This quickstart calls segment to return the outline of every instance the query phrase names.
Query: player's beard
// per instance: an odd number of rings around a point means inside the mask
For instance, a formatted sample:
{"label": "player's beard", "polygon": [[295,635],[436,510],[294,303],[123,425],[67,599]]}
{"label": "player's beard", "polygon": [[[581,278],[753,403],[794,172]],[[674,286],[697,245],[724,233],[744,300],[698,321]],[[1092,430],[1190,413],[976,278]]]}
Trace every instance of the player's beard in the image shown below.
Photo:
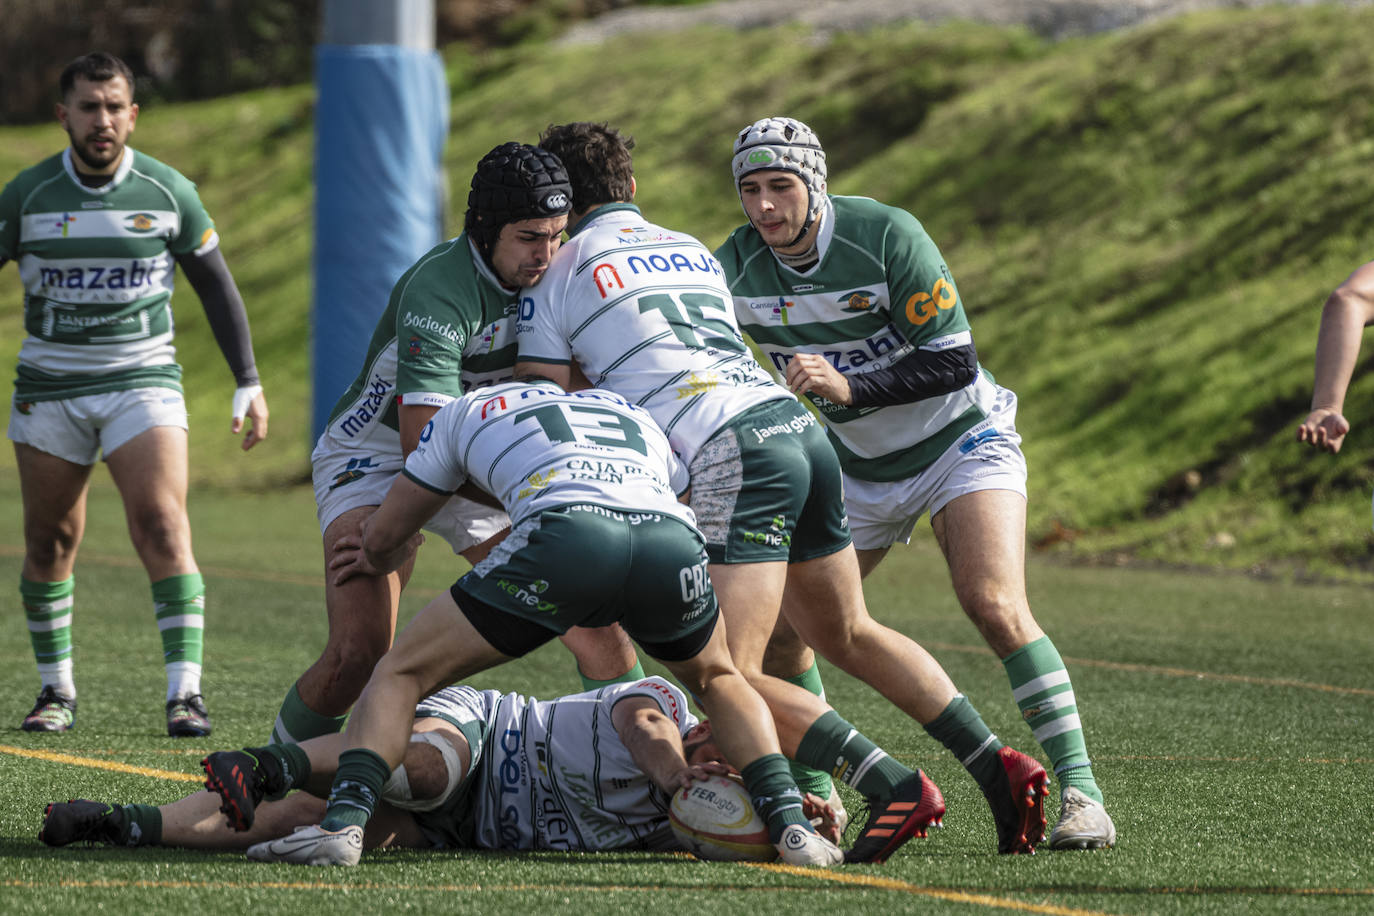
{"label": "player's beard", "polygon": [[124,150],[125,145],[114,138],[110,138],[110,146],[108,152],[102,154],[90,148],[95,135],[89,135],[84,142],[78,142],[77,138],[73,132],[68,130],[72,151],[91,172],[99,173],[105,169],[112,163],[118,161]]}

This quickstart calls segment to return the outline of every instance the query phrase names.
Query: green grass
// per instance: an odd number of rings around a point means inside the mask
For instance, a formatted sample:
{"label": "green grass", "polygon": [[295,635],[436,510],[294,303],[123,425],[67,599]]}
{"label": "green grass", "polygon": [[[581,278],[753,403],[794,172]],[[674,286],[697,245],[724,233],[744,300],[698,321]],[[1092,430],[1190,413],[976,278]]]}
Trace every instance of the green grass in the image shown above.
{"label": "green grass", "polygon": [[[122,530],[117,499],[105,484],[92,493],[91,523],[78,573],[76,673],[82,697],[77,731],[53,738],[26,734],[16,728],[37,689],[26,635],[16,616],[0,633],[0,694],[6,698],[0,743],[0,908],[7,913],[249,911],[304,913],[321,909],[513,913],[543,906],[574,913],[636,913],[676,905],[690,912],[909,912],[1312,913],[1366,913],[1374,899],[1373,743],[1369,732],[1374,634],[1367,625],[1368,592],[1360,587],[1299,585],[1159,570],[1072,568],[1036,560],[1028,568],[1032,605],[1070,664],[1095,767],[1121,834],[1116,850],[999,858],[986,804],[952,757],[863,685],[827,666],[826,687],[835,706],[900,759],[931,772],[950,804],[945,829],[907,846],[885,865],[811,876],[647,854],[521,856],[409,852],[369,854],[357,870],[327,871],[247,863],[240,854],[154,849],[48,849],[35,840],[45,802],[75,797],[164,803],[197,788],[198,759],[208,750],[262,742],[289,681],[312,660],[325,635],[311,494],[298,486],[266,495],[198,493],[191,506],[209,591],[205,685],[217,731],[211,739],[172,742],[163,734],[161,665],[146,584]],[[1005,675],[952,600],[944,567],[927,535],[891,555],[868,585],[874,615],[929,647],[1004,740],[1027,751],[1036,750],[1010,699]],[[570,656],[555,645],[472,682],[546,696],[578,689]],[[403,619],[457,574],[460,563],[429,546],[405,601]],[[31,756],[44,751],[186,775],[180,780],[80,766]],[[0,532],[0,581],[18,579],[18,535]],[[13,488],[5,486],[0,509],[14,512]]]}
{"label": "green grass", "polygon": [[[1374,561],[1367,497],[1374,478],[1374,374],[1363,358],[1346,406],[1355,427],[1340,457],[1311,455],[1292,441],[1309,397],[1318,313],[1326,294],[1368,255],[1374,220],[1374,185],[1368,180],[1374,71],[1363,37],[1374,27],[1374,10],[1330,6],[1214,11],[1054,45],[1020,31],[956,23],[815,36],[802,27],[624,36],[598,47],[562,47],[539,42],[477,53],[448,49],[453,129],[445,156],[451,183],[450,227],[458,230],[471,166],[492,145],[513,138],[531,141],[551,121],[608,119],[636,137],[640,201],[650,216],[717,244],[742,217],[725,173],[732,131],[764,114],[788,112],[811,122],[828,147],[833,191],[874,196],[913,210],[940,245],[960,285],[984,364],[1020,396],[1019,423],[1032,469],[1031,538],[1040,548],[1072,561],[1157,563],[1370,582]],[[144,110],[136,145],[176,165],[199,183],[248,306],[272,412],[272,439],[248,456],[226,432],[231,381],[191,293],[177,294],[179,341],[193,419],[193,473],[196,486],[259,490],[303,478],[308,458],[312,94],[308,86]],[[56,125],[0,129],[0,175],[7,176],[64,145]],[[17,270],[1,272],[0,362],[9,362],[20,341]],[[1193,489],[1174,486],[1190,471],[1202,482]]]}

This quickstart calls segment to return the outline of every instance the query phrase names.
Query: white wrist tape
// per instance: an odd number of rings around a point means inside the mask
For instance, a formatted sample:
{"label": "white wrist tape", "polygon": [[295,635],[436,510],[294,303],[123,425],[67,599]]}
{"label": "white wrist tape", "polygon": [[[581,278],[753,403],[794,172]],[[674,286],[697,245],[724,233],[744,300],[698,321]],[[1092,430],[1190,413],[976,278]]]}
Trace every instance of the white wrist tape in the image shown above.
{"label": "white wrist tape", "polygon": [[255,397],[263,391],[261,384],[256,384],[237,388],[233,396],[232,405],[232,418],[237,419],[243,419],[246,415],[248,409]]}

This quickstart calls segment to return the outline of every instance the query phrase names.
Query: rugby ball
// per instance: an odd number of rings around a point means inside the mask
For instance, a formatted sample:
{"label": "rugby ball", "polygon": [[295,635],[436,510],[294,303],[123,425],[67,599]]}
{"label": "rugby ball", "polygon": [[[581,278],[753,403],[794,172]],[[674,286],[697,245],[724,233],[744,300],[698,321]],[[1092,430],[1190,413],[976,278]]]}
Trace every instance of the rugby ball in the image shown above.
{"label": "rugby ball", "polygon": [[669,815],[671,827],[680,844],[699,859],[715,861],[770,861],[778,857],[777,851],[770,841],[766,824],[756,812],[743,785],[731,778],[713,776],[703,781],[694,781],[690,787],[678,791],[671,800]]}

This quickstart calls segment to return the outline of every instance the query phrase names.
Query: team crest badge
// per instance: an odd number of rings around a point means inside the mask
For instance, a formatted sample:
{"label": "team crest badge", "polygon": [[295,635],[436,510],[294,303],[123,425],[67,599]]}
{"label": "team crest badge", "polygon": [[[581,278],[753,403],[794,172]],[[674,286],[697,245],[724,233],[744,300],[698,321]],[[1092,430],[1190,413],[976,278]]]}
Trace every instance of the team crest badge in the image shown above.
{"label": "team crest badge", "polygon": [[877,294],[867,290],[860,290],[842,295],[838,301],[844,305],[843,312],[866,312],[871,309]]}

